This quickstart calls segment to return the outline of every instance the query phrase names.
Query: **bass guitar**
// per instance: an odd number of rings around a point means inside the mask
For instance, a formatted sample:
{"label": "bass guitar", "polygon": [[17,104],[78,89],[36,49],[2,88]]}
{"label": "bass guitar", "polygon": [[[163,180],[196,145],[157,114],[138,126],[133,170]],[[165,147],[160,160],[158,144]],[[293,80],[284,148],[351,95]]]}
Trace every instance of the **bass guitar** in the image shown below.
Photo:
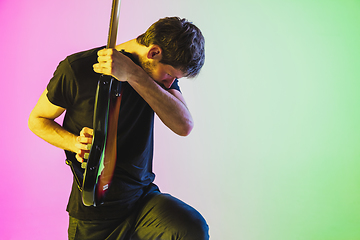
{"label": "bass guitar", "polygon": [[[82,201],[85,206],[98,206],[104,202],[104,198],[110,186],[115,168],[117,154],[116,152],[117,142],[116,144],[117,133],[118,118],[122,95],[121,82],[110,76],[102,75],[98,82],[95,100],[93,124],[93,138],[89,156],[86,163],[82,186]],[[106,48],[115,48],[119,18],[120,8],[120,0],[113,0],[112,5],[111,17],[107,44]]]}

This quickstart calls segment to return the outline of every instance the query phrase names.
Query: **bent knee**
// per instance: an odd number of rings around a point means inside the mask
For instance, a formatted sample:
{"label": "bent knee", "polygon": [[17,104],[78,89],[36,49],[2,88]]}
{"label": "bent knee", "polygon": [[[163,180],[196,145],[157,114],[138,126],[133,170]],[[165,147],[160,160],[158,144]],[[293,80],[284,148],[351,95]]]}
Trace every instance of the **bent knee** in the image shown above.
{"label": "bent knee", "polygon": [[171,212],[173,213],[173,224],[174,222],[173,228],[177,229],[179,235],[181,240],[209,240],[209,227],[206,221],[202,215],[194,208],[178,199],[168,195],[167,197],[171,199],[168,203],[168,213]]}
{"label": "bent knee", "polygon": [[185,233],[183,238],[180,239],[193,240],[208,240],[209,238],[209,229],[208,224],[207,224],[205,219],[195,210],[198,216],[194,216],[186,222],[185,229],[185,231],[183,227],[183,229]]}
{"label": "bent knee", "polygon": [[[151,229],[158,232],[162,232],[162,237],[154,238],[155,239],[168,239],[171,235],[171,239],[188,240],[209,240],[209,228],[203,216],[194,208],[180,200],[168,194],[159,194],[151,199],[147,204],[147,206],[141,214],[141,219],[147,223],[145,224],[139,224],[139,226],[146,227],[148,232],[151,226]],[[139,228],[138,231],[141,232],[145,230]]]}

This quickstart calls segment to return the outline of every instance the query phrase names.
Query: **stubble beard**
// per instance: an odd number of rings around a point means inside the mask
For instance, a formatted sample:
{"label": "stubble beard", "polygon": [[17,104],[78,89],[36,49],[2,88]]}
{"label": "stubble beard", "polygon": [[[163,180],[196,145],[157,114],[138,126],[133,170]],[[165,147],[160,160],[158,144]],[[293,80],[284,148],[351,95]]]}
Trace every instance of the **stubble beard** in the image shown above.
{"label": "stubble beard", "polygon": [[153,64],[151,64],[149,60],[146,60],[141,58],[139,59],[140,65],[145,72],[152,78],[153,78],[153,74],[152,74],[155,68],[155,65]]}

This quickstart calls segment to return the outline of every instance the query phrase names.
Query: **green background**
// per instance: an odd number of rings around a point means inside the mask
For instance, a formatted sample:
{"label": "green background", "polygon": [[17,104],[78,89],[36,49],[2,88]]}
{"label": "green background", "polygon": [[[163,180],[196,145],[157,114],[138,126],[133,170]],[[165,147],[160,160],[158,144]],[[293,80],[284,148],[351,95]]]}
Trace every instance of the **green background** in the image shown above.
{"label": "green background", "polygon": [[189,137],[183,150],[173,173],[166,173],[170,182],[177,175],[185,184],[176,181],[167,184],[181,192],[188,192],[189,185],[193,194],[203,194],[195,205],[206,216],[210,226],[213,239],[281,240],[360,240],[360,150],[360,92],[360,1],[226,1],[216,2],[194,1],[193,15],[206,37],[206,64],[200,77],[192,82],[181,81],[184,94],[193,113],[196,125],[193,133]]}
{"label": "green background", "polygon": [[[210,227],[211,240],[360,240],[360,95],[360,0],[354,0],[271,0],[224,0],[220,1],[190,0],[175,1],[163,0],[122,0],[118,42],[122,42],[136,37],[161,17],[178,15],[193,21],[203,32],[206,39],[206,61],[200,76],[194,80],[180,79],[180,86],[195,121],[195,128],[188,137],[177,137],[156,119],[154,168],[157,183],[163,192],[168,192],[190,204],[202,213]],[[0,5],[1,56],[0,61],[1,82],[0,95],[1,110],[0,129],[1,162],[0,239],[67,239],[68,216],[65,210],[71,186],[72,176],[64,161],[64,153],[36,137],[27,128],[28,116],[59,62],[71,53],[106,45],[111,0],[32,0],[1,0]]]}

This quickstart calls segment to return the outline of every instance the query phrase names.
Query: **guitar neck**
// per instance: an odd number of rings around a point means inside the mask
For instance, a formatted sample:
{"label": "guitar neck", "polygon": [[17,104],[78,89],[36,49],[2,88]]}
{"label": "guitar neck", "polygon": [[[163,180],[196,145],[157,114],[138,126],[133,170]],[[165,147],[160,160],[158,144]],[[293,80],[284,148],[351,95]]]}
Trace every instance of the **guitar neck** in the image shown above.
{"label": "guitar neck", "polygon": [[113,0],[112,5],[111,16],[110,23],[109,27],[108,40],[106,48],[115,48],[116,44],[117,35],[118,27],[120,12],[120,0]]}

